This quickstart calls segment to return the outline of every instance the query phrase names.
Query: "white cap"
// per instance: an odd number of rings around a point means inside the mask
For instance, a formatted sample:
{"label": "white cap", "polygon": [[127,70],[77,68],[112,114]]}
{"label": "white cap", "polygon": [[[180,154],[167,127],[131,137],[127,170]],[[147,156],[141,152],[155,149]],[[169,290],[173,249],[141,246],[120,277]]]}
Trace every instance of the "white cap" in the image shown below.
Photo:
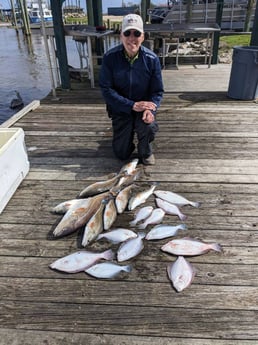
{"label": "white cap", "polygon": [[142,33],[144,32],[143,27],[143,23],[142,19],[139,15],[135,14],[128,14],[123,18],[122,25],[122,32],[124,32],[128,30],[134,29],[139,31]]}

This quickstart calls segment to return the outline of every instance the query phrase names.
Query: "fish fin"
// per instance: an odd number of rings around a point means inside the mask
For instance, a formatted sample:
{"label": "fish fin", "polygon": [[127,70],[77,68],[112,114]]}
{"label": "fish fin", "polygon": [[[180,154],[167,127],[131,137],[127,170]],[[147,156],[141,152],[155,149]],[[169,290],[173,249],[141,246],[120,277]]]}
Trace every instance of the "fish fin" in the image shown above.
{"label": "fish fin", "polygon": [[106,260],[113,260],[115,256],[115,254],[112,249],[109,249],[104,252],[103,253],[103,258]]}
{"label": "fish fin", "polygon": [[130,227],[134,227],[137,223],[138,222],[134,220],[130,222],[129,223]]}
{"label": "fish fin", "polygon": [[221,252],[222,250],[222,248],[220,244],[216,243],[215,243],[211,245],[211,249],[215,250],[213,251]]}
{"label": "fish fin", "polygon": [[188,228],[186,224],[180,224],[180,228],[178,229],[183,230],[188,230]]}
{"label": "fish fin", "polygon": [[190,202],[190,205],[196,208],[199,208],[201,205],[201,203],[199,202]]}
{"label": "fish fin", "polygon": [[132,265],[126,265],[128,266],[124,266],[124,271],[128,273],[130,273],[132,270]]}
{"label": "fish fin", "polygon": [[184,214],[182,213],[177,216],[179,217],[181,221],[185,221],[187,218],[188,217]]}
{"label": "fish fin", "polygon": [[145,229],[147,225],[144,224],[146,223],[142,223],[138,225],[137,228],[142,230]]}
{"label": "fish fin", "polygon": [[142,237],[140,238],[144,239],[146,235],[146,233],[142,231],[138,233],[138,237]]}

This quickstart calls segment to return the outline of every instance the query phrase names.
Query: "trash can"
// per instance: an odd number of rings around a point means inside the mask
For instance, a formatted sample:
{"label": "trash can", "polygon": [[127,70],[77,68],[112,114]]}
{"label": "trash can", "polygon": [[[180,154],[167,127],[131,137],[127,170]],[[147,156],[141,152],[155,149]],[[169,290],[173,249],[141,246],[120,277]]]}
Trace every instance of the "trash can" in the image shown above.
{"label": "trash can", "polygon": [[237,46],[233,48],[233,52],[231,72],[228,90],[228,95],[230,98],[246,100],[252,100],[258,97],[258,46]]}

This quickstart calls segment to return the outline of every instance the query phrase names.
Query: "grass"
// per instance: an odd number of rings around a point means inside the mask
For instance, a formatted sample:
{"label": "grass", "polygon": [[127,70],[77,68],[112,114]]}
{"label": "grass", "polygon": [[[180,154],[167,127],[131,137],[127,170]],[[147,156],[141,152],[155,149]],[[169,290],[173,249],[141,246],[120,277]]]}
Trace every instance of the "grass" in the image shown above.
{"label": "grass", "polygon": [[230,49],[231,49],[235,46],[249,46],[251,37],[250,34],[240,34],[238,35],[232,35],[220,36],[220,38],[221,48]]}

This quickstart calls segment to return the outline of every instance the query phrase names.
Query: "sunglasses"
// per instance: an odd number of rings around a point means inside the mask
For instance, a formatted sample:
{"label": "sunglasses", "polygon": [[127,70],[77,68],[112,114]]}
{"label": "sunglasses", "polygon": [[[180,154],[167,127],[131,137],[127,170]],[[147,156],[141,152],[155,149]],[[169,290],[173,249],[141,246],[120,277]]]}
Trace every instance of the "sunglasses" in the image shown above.
{"label": "sunglasses", "polygon": [[137,30],[133,31],[129,30],[125,30],[127,31],[123,32],[123,34],[125,37],[129,37],[131,34],[131,33],[135,36],[133,37],[137,37],[137,38],[141,36],[141,32]]}

